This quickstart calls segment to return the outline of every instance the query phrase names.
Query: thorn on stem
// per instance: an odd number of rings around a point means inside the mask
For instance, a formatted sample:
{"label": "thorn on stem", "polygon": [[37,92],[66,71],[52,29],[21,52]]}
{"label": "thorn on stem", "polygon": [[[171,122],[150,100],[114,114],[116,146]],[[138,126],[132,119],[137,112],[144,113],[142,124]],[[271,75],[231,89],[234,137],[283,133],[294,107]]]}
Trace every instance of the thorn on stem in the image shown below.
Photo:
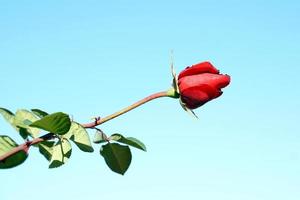
{"label": "thorn on stem", "polygon": [[96,117],[94,118],[95,122],[95,126],[99,124],[96,123],[102,118],[98,117]]}
{"label": "thorn on stem", "polygon": [[32,141],[27,140],[25,144],[24,143],[24,147],[23,151],[27,154],[28,154],[29,149],[32,143]]}

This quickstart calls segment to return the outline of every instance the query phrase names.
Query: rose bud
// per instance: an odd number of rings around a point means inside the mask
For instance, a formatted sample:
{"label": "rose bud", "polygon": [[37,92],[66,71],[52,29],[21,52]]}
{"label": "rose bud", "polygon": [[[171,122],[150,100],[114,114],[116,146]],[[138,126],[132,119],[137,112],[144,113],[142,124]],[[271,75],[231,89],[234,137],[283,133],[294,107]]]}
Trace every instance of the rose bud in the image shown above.
{"label": "rose bud", "polygon": [[230,76],[228,75],[219,74],[219,72],[211,63],[207,62],[201,62],[203,63],[196,64],[188,67],[179,74],[178,79],[178,88],[180,95],[181,100],[185,107],[192,109],[198,108],[207,102],[216,98],[220,96],[222,93],[221,89],[227,86],[230,82]]}

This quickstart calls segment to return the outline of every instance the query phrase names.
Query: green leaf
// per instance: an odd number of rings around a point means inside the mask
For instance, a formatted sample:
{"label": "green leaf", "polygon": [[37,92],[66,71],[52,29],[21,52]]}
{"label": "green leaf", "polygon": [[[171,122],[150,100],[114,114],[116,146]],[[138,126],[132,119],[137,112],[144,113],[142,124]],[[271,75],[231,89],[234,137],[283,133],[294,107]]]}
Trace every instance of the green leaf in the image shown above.
{"label": "green leaf", "polygon": [[146,151],[146,147],[142,142],[135,138],[131,137],[124,137],[123,135],[119,134],[113,134],[109,139],[122,143],[129,145],[142,150],[145,151]]}
{"label": "green leaf", "polygon": [[29,127],[28,125],[37,120],[38,118],[32,113],[26,110],[24,110],[22,109],[17,111],[16,114],[14,114],[10,111],[4,108],[0,108],[0,114],[2,114],[5,119],[12,125],[14,129],[16,129],[25,140],[29,135],[33,137],[34,138],[38,137],[40,131],[38,129]]}
{"label": "green leaf", "polygon": [[97,144],[103,143],[108,141],[108,139],[106,135],[105,135],[100,129],[96,131],[94,135],[93,142]]}
{"label": "green leaf", "polygon": [[111,170],[117,173],[124,175],[125,171],[126,172],[130,165],[132,158],[130,149],[128,146],[124,146],[116,143],[109,143],[104,145],[103,145],[100,151],[100,153],[104,158],[106,163]]}
{"label": "green leaf", "polygon": [[13,124],[13,125],[17,127],[20,134],[24,139],[27,138],[28,135],[33,136],[31,137],[36,138],[39,136],[40,130],[36,128],[30,127],[29,124],[30,124],[38,120],[38,119],[34,114],[27,110],[21,109],[19,111],[18,109],[14,117]]}
{"label": "green leaf", "polygon": [[85,152],[93,152],[94,150],[91,144],[91,142],[88,134],[84,127],[83,127],[79,124],[73,121],[71,127],[69,131],[64,137],[68,138],[74,142],[78,147],[80,149]]}
{"label": "green leaf", "polygon": [[[27,159],[28,155],[23,151],[19,151],[19,152],[9,157],[2,161],[0,161],[0,169],[4,169],[11,168],[17,166],[21,164]],[[0,135],[0,156],[1,156],[10,151],[14,148],[18,146],[19,145],[8,136],[2,135]]]}
{"label": "green leaf", "polygon": [[49,168],[55,168],[59,167],[67,162],[70,157],[72,152],[72,148],[70,142],[66,139],[62,138],[53,148],[53,150],[51,159],[50,163]]}
{"label": "green leaf", "polygon": [[35,127],[57,134],[62,135],[68,132],[71,126],[71,122],[69,116],[66,114],[61,112],[57,112],[50,115],[48,115],[39,120],[35,122],[30,125],[31,127]]}
{"label": "green leaf", "polygon": [[20,127],[19,129],[19,133],[23,139],[29,138],[27,137],[31,134],[26,130],[28,129],[24,128]]}
{"label": "green leaf", "polygon": [[39,143],[38,144],[39,152],[49,161],[50,161],[52,156],[54,143],[56,142],[52,141],[44,141]]}
{"label": "green leaf", "polygon": [[48,113],[39,109],[31,109],[31,110],[34,114],[40,118],[42,118],[50,114],[48,114]]}
{"label": "green leaf", "polygon": [[11,124],[13,123],[14,114],[10,111],[4,108],[0,108],[0,113],[4,118],[5,120]]}

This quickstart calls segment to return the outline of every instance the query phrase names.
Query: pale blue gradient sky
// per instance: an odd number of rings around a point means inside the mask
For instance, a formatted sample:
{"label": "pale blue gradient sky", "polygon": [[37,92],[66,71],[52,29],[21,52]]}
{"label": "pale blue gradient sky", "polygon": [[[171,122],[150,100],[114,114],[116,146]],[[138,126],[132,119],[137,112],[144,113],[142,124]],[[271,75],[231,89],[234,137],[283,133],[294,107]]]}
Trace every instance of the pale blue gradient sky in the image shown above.
{"label": "pale blue gradient sky", "polygon": [[[148,147],[148,153],[133,150],[133,163],[124,177],[110,171],[99,154],[99,146],[95,146],[96,153],[86,154],[78,151],[75,146],[70,162],[61,168],[50,170],[45,159],[33,148],[28,159],[22,166],[9,170],[0,170],[0,200],[29,199],[50,199],[54,197],[73,199],[175,199],[236,200],[298,200],[300,196],[300,139],[299,135],[300,91],[300,66],[300,1],[154,1],[42,1],[4,1],[0,2],[0,106],[14,111],[19,108],[40,108],[50,112],[62,111],[71,114],[78,122],[88,122],[91,116],[105,116],[149,94],[169,88],[171,81],[169,66],[170,51],[174,49],[175,65],[178,72],[186,66],[205,60],[210,61],[223,72],[232,75],[232,83],[224,92],[222,97],[196,110],[200,120],[194,120],[182,110],[177,101],[172,99],[159,99],[102,126],[107,134],[116,132],[141,139]],[[0,118],[0,133],[9,135],[21,143],[20,138],[9,125]]]}

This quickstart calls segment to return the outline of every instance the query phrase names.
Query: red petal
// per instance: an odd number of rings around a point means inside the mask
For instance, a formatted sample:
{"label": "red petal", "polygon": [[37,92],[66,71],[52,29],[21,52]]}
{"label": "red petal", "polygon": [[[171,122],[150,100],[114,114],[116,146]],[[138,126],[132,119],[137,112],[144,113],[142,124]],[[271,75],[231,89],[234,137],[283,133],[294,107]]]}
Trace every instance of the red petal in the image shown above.
{"label": "red petal", "polygon": [[216,98],[222,94],[220,91],[208,85],[201,85],[199,86],[191,87],[185,90],[181,91],[181,98],[188,108],[193,109],[194,109],[201,106],[207,102],[215,98]]}
{"label": "red petal", "polygon": [[191,76],[186,76],[180,79],[178,83],[180,91],[182,91],[189,88],[198,86],[203,85],[208,85],[219,90],[222,88],[226,87],[230,82],[230,76],[226,75],[218,74],[202,73],[204,74],[199,74]]}
{"label": "red petal", "polygon": [[203,62],[201,63],[200,63],[193,65],[189,67],[188,67],[179,74],[178,79],[179,79],[186,76],[194,75],[204,73],[208,73],[217,74],[220,72],[209,62]]}
{"label": "red petal", "polygon": [[221,75],[219,78],[219,79],[217,83],[217,87],[220,89],[221,88],[227,87],[225,86],[229,85],[230,81],[231,81],[231,77],[229,75],[225,74],[226,75]]}

